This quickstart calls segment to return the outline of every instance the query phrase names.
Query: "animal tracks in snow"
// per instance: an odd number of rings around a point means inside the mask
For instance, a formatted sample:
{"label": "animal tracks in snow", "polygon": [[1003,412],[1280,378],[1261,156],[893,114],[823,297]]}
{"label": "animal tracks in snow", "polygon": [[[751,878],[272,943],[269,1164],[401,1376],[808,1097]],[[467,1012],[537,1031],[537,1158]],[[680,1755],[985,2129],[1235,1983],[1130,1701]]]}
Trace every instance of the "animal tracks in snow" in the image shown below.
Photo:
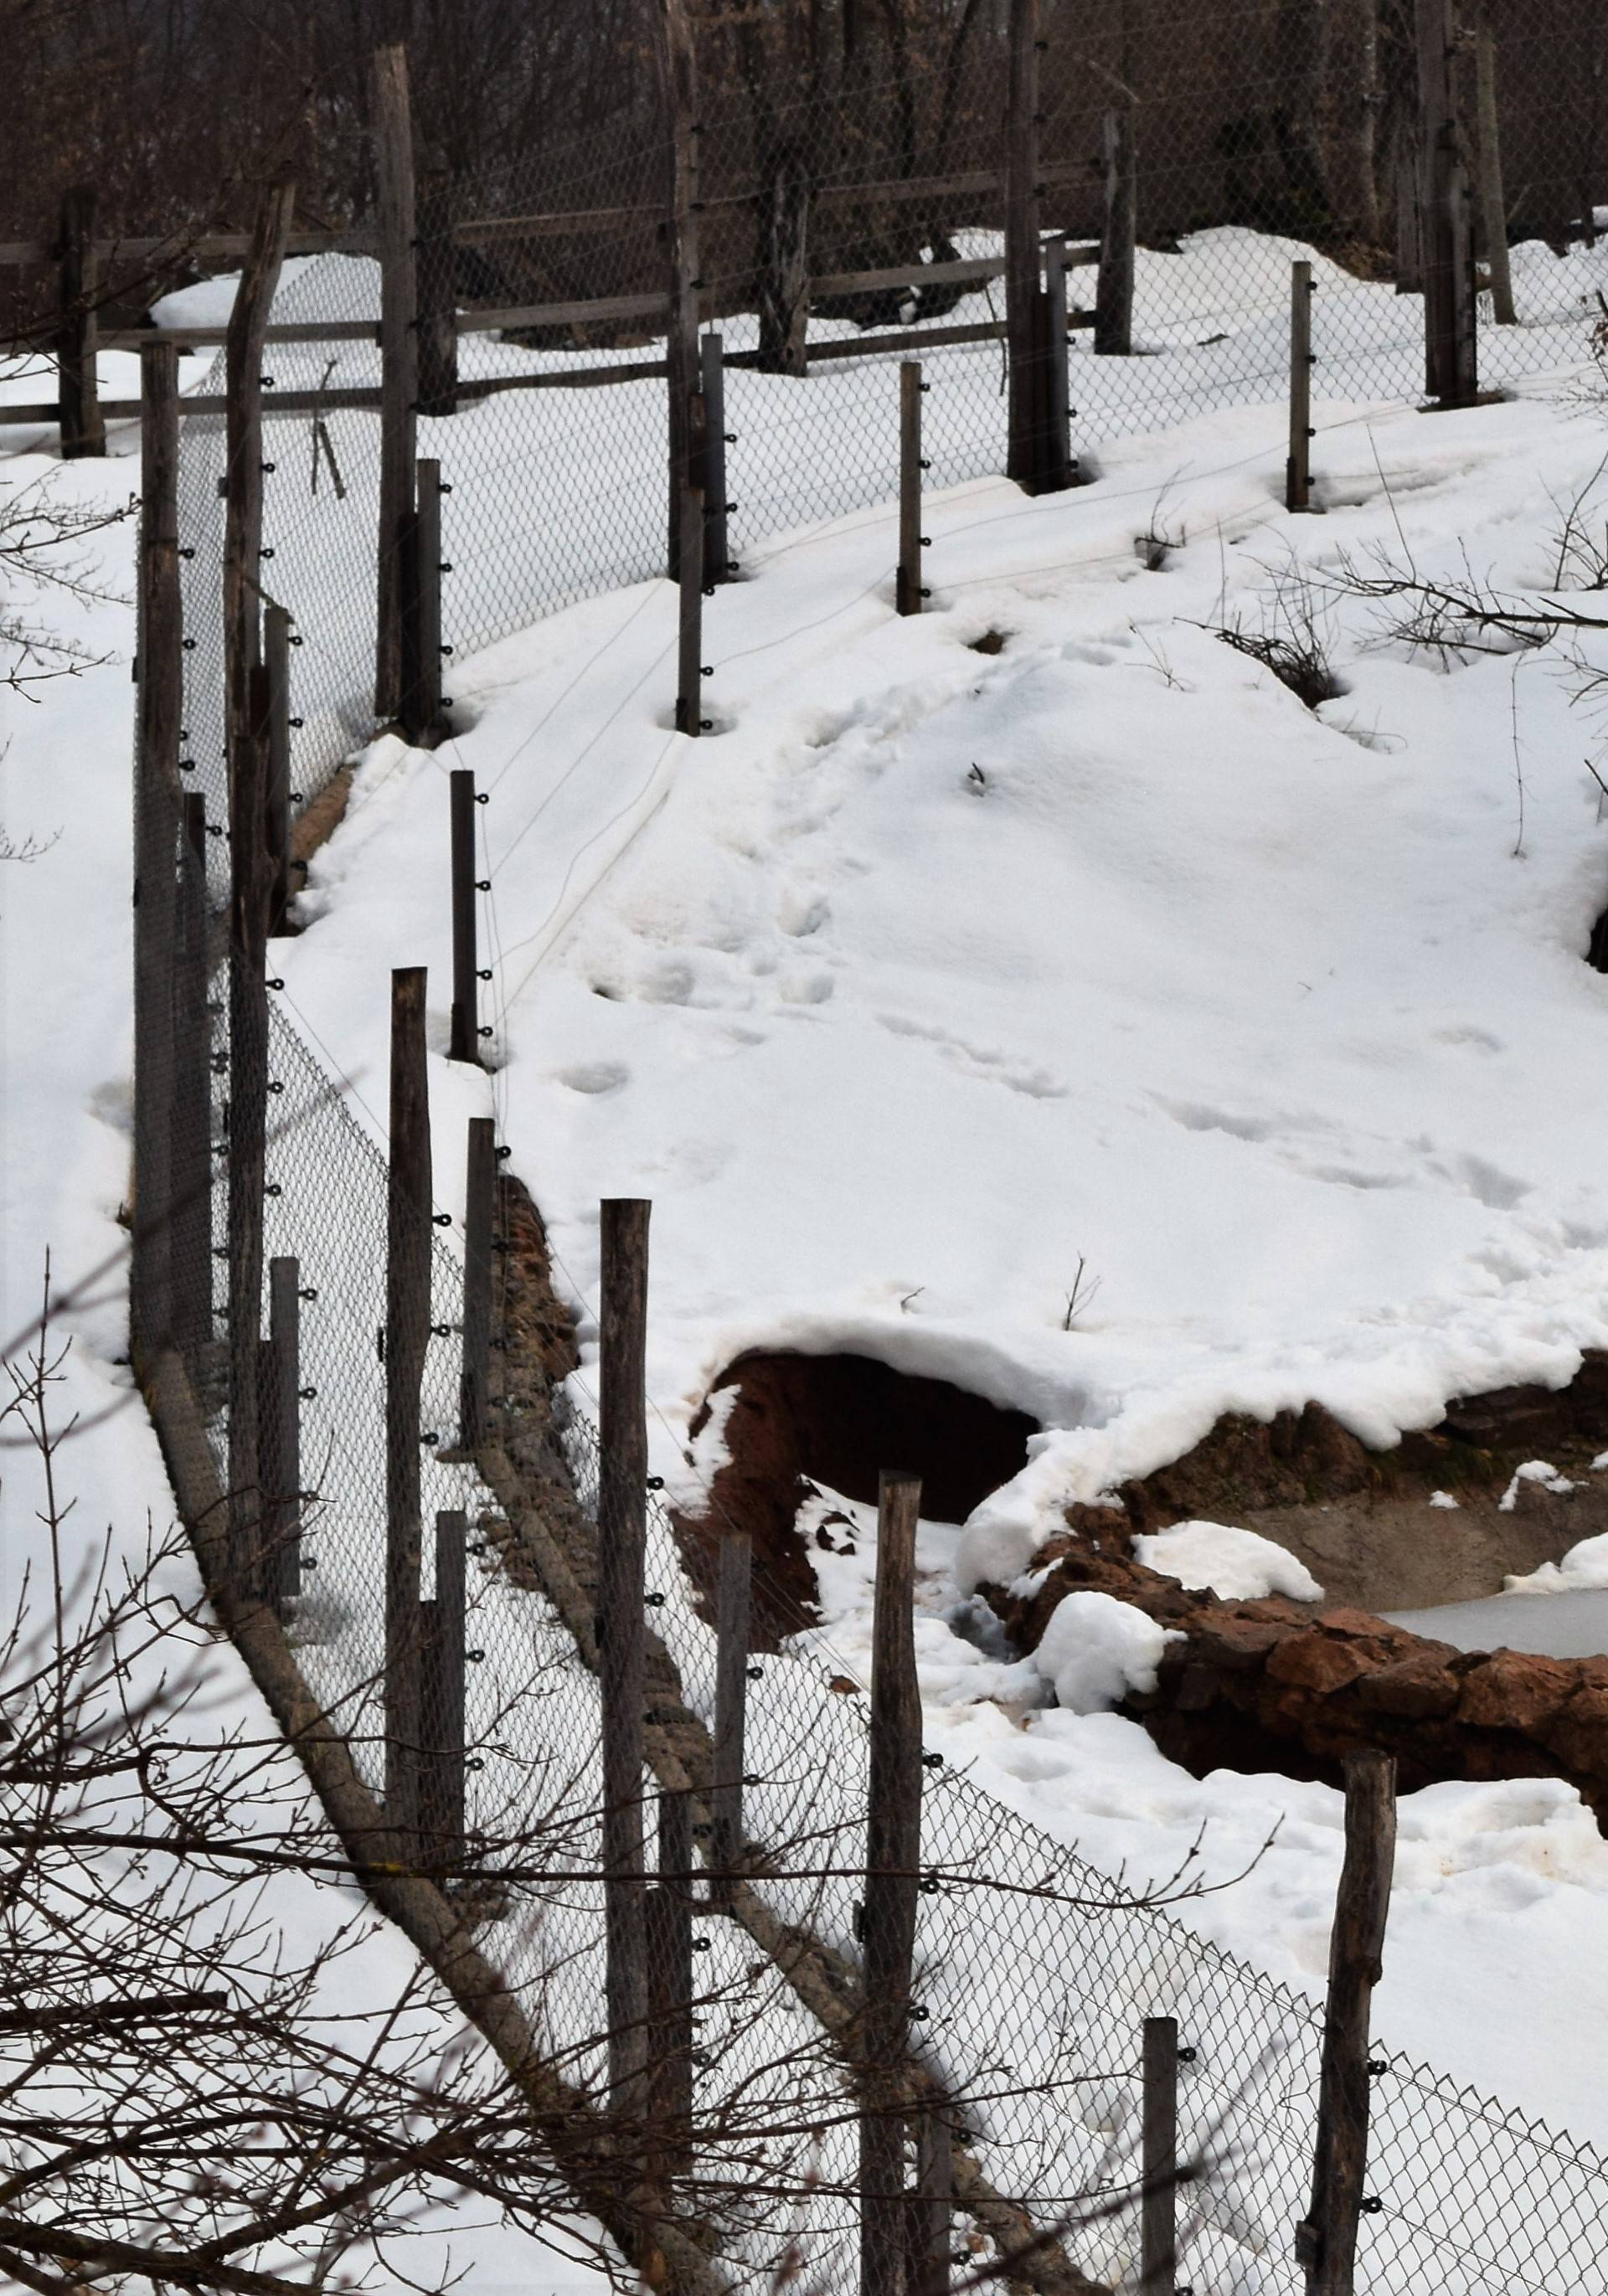
{"label": "animal tracks in snow", "polygon": [[890,1033],[929,1043],[956,1067],[1029,1097],[1045,1100],[1064,1097],[1067,1088],[1047,1070],[1009,1054],[973,1046],[936,1027],[903,1015],[883,1013],[875,1015],[878,1024]]}

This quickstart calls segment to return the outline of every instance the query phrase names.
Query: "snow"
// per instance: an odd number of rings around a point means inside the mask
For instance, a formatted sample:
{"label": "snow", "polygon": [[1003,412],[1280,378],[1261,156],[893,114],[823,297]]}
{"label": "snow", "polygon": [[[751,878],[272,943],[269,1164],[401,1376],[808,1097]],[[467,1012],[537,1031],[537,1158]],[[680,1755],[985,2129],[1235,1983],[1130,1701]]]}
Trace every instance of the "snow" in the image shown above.
{"label": "snow", "polygon": [[1564,1476],[1547,1461],[1533,1460],[1522,1464],[1516,1469],[1498,1503],[1498,1512],[1511,1513],[1515,1510],[1520,1491],[1525,1485],[1534,1485],[1557,1496],[1566,1496],[1576,1488],[1574,1481]]}
{"label": "snow", "polygon": [[1558,1563],[1544,1562],[1530,1573],[1509,1575],[1503,1582],[1505,1593],[1557,1593],[1584,1589],[1608,1588],[1608,1532],[1582,1540],[1570,1549]]}
{"label": "snow", "polygon": [[1160,1627],[1145,1614],[1108,1595],[1094,1590],[1076,1590],[1063,1596],[1052,1613],[1032,1657],[1038,1671],[1054,1688],[1058,1705],[1079,1715],[1105,1711],[1130,1693],[1154,1691],[1160,1660],[1168,1644],[1184,1637]]}
{"label": "snow", "polygon": [[1300,1561],[1274,1541],[1245,1529],[1193,1520],[1135,1539],[1133,1552],[1137,1562],[1192,1588],[1208,1588],[1225,1599],[1252,1599],[1281,1595],[1297,1602],[1320,1602],[1325,1591]]}
{"label": "snow", "polygon": [[1457,1511],[1459,1504],[1455,1496],[1448,1492],[1438,1489],[1431,1494],[1427,1503],[1431,1507],[1444,1511]]}

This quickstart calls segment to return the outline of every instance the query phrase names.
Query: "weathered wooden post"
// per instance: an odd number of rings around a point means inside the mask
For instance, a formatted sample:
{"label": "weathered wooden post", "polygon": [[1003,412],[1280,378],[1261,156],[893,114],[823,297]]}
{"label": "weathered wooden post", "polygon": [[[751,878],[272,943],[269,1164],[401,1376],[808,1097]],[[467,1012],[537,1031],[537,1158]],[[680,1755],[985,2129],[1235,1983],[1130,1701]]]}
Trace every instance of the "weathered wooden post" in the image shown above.
{"label": "weathered wooden post", "polygon": [[919,1877],[923,1728],[914,1648],[914,1576],[921,1482],[917,1476],[884,1471],[880,1479],[863,1929],[862,2088],[859,2159],[861,2296],[903,2296],[907,2223],[899,2074],[907,2052]]}
{"label": "weathered wooden post", "polygon": [[384,1332],[387,1531],[385,1628],[385,1800],[389,1821],[411,1836],[416,1827],[416,1783],[421,1733],[418,1608],[421,1576],[421,1389],[430,1323],[431,1174],[424,1019],[426,972],[408,967],[392,972],[386,1317]]}
{"label": "weathered wooden post", "polygon": [[730,1526],[722,1532],[718,1562],[716,1696],[711,1770],[711,1822],[710,1905],[716,1910],[729,1910],[744,1843],[742,1802],[752,1560],[751,1534]]}
{"label": "weathered wooden post", "polygon": [[462,1864],[465,1847],[465,1744],[464,1741],[466,1515],[461,1511],[441,1511],[435,1517],[433,1597],[419,1604],[421,1756],[417,1792],[417,1837],[419,1862],[428,1871],[445,1875]]}
{"label": "weathered wooden post", "polygon": [[455,414],[458,405],[458,345],[455,301],[455,227],[450,175],[439,149],[426,152],[416,185],[418,413],[434,419]]}
{"label": "weathered wooden post", "polygon": [[414,463],[414,507],[404,516],[402,556],[403,688],[399,716],[405,735],[415,746],[434,747],[443,730],[441,692],[443,648],[441,628],[441,484],[439,461],[422,457]]}
{"label": "weathered wooden post", "polygon": [[223,598],[231,882],[229,942],[229,1091],[227,1248],[229,1373],[229,1558],[238,1591],[260,1596],[259,1341],[261,1335],[267,1066],[267,946],[270,891],[266,832],[267,728],[262,715],[258,594],[262,504],[261,353],[293,207],[291,187],[279,184],[263,193],[227,332]]}
{"label": "weathered wooden post", "polygon": [[658,1882],[645,1896],[650,2008],[652,2038],[650,2111],[658,2168],[663,2177],[687,2173],[692,2165],[691,2127],[693,2101],[692,1849],[690,1796],[684,1791],[668,1791],[659,1798]]}
{"label": "weathered wooden post", "polygon": [[92,184],[70,187],[62,197],[59,245],[59,316],[56,340],[61,455],[65,459],[101,456],[105,453],[105,423],[99,405],[97,364],[98,330],[98,264],[94,233],[97,195]]}
{"label": "weathered wooden post", "polygon": [[374,715],[381,725],[397,719],[402,711],[405,665],[404,605],[409,523],[414,509],[416,414],[419,396],[415,208],[412,121],[406,46],[399,44],[380,46],[374,55],[374,134],[381,273],[381,449]]}
{"label": "weathered wooden post", "polygon": [[1141,2287],[1144,2296],[1173,2296],[1177,2275],[1176,2198],[1177,2181],[1177,2024],[1173,2018],[1153,2017],[1144,2020],[1143,2041]]}
{"label": "weathered wooden post", "polygon": [[612,2109],[627,2120],[640,2123],[645,2110],[647,1988],[643,1843],[644,1591],[646,1494],[645,1344],[650,1203],[642,1200],[613,1199],[601,1206],[602,1250],[598,1642],[603,1769],[603,1846],[610,2087]]}
{"label": "weathered wooden post", "polygon": [[700,389],[703,404],[701,468],[696,476],[703,492],[702,573],[705,588],[725,585],[730,573],[727,520],[724,348],[721,334],[709,331],[701,337]]}
{"label": "weathered wooden post", "polygon": [[479,1064],[475,847],[476,815],[475,775],[470,769],[454,769],[449,776],[451,902],[453,964],[451,1011],[448,1059]]}
{"label": "weathered wooden post", "polygon": [[694,517],[701,541],[703,504],[688,502],[687,490],[695,480],[701,440],[694,436],[694,400],[701,398],[699,338],[698,141],[701,133],[694,50],[684,0],[655,0],[650,12],[656,40],[663,103],[668,128],[669,178],[666,185],[668,328],[667,338],[669,480],[668,571],[671,579],[681,578],[683,553]]}
{"label": "weathered wooden post", "polygon": [[1421,135],[1419,175],[1425,322],[1426,391],[1446,407],[1473,404],[1478,395],[1476,336],[1468,191],[1452,91],[1453,31],[1450,0],[1415,0],[1415,20]]}
{"label": "weathered wooden post", "polygon": [[1068,342],[1066,273],[1066,240],[1063,234],[1051,234],[1043,245],[1044,293],[1046,465],[1044,491],[1062,491],[1073,483],[1074,465],[1071,445],[1071,406]]}
{"label": "weathered wooden post", "polygon": [[1488,0],[1479,0],[1474,18],[1477,155],[1484,251],[1497,324],[1516,324],[1508,240],[1506,207],[1501,163],[1495,39]]}
{"label": "weathered wooden post", "polygon": [[291,1600],[301,1592],[300,1547],[301,1490],[299,1413],[301,1396],[299,1321],[299,1264],[295,1257],[276,1256],[269,1261],[269,1337],[263,1344],[259,1387],[265,1595],[283,1617]]}
{"label": "weathered wooden post", "polygon": [[1310,419],[1311,373],[1315,359],[1311,349],[1314,284],[1310,260],[1300,259],[1292,262],[1289,411],[1289,448],[1286,468],[1286,509],[1293,513],[1310,509],[1310,442],[1313,433]]}
{"label": "weathered wooden post", "polygon": [[180,734],[183,691],[182,614],[177,531],[178,431],[176,351],[168,344],[145,345],[141,355],[142,488],[138,570],[138,720],[135,750],[134,1101],[135,1215],[131,1250],[130,1303],[136,1360],[146,1369],[172,1337],[173,1195],[170,1112],[175,1078],[172,982],[176,931]]}
{"label": "weathered wooden post", "polygon": [[1136,171],[1132,108],[1127,105],[1107,109],[1102,118],[1103,222],[1093,344],[1095,354],[1128,356],[1131,353],[1136,216]]}
{"label": "weathered wooden post", "polygon": [[1351,2296],[1358,2229],[1363,2205],[1369,2116],[1368,2025],[1373,1988],[1379,1982],[1392,1874],[1396,1826],[1394,1759],[1370,1749],[1347,1756],[1345,1763],[1345,1849],[1331,1941],[1310,2209],[1296,2234],[1295,2259],[1305,2267],[1309,2296]]}
{"label": "weathered wooden post", "polygon": [[288,931],[288,908],[292,895],[291,871],[292,836],[290,685],[291,617],[283,606],[267,604],[262,621],[267,704],[266,819],[267,861],[269,877],[269,936]]}
{"label": "weathered wooden post", "polygon": [[943,2107],[932,2105],[923,2112],[918,2128],[915,2190],[918,2201],[913,2212],[912,2237],[907,2275],[908,2296],[948,2296],[950,2283],[953,2175],[953,2128]]}
{"label": "weathered wooden post", "polygon": [[1043,320],[1039,276],[1039,86],[1040,74],[1039,0],[1010,0],[1009,71],[1004,160],[1006,333],[1008,372],[1008,437],[1006,474],[1031,493],[1038,488],[1043,453]]}
{"label": "weathered wooden post", "polygon": [[923,586],[922,483],[922,398],[924,389],[920,361],[904,359],[900,364],[898,561],[896,574],[896,611],[901,617],[920,613],[926,593]]}
{"label": "weathered wooden post", "polygon": [[495,1207],[496,1176],[494,1119],[469,1119],[467,1155],[459,1447],[472,1456],[488,1433],[492,1310]]}
{"label": "weathered wooden post", "polygon": [[212,1091],[206,808],[200,792],[185,792],[181,800],[174,960],[170,1000],[172,1055],[169,1113],[169,1275],[172,1341],[193,1376],[204,1367],[213,1347],[211,1210]]}
{"label": "weathered wooden post", "polygon": [[[702,550],[703,537],[701,490],[690,485],[684,488],[678,580],[677,687],[675,711],[676,730],[695,738],[710,725],[702,714]],[[701,397],[695,409],[702,410]]]}

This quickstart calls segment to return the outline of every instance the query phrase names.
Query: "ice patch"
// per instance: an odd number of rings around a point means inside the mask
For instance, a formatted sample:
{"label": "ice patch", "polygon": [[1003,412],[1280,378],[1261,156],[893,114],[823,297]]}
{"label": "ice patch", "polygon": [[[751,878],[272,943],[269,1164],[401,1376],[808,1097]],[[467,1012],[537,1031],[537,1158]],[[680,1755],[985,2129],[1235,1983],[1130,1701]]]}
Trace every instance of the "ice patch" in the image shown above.
{"label": "ice patch", "polygon": [[1276,1595],[1303,1602],[1321,1602],[1325,1591],[1297,1558],[1275,1542],[1245,1529],[1196,1519],[1134,1540],[1134,1554],[1138,1562],[1193,1589],[1209,1589],[1224,1599],[1255,1600]]}

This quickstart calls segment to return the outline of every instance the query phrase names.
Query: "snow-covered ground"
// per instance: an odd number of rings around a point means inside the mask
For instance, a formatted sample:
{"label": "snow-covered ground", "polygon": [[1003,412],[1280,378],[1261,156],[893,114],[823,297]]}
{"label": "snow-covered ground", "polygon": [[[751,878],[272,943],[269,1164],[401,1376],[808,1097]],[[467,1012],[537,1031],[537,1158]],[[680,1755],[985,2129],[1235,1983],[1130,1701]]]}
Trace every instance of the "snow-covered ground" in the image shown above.
{"label": "snow-covered ground", "polygon": [[[0,691],[0,824],[13,848],[40,847],[37,858],[0,858],[0,1327],[8,1344],[38,1313],[47,1250],[58,1294],[107,1262],[110,1269],[54,1328],[55,1343],[70,1341],[51,1401],[58,1428],[77,1414],[85,1431],[67,1440],[54,1463],[59,1496],[70,1506],[62,1551],[69,1578],[110,1540],[111,1578],[142,1564],[149,1523],[160,1542],[173,1521],[173,1501],[158,1446],[127,1366],[127,1309],[118,1216],[129,1187],[131,608],[134,528],[129,521],[90,546],[109,599],[83,608],[59,595],[33,601],[13,590],[8,599],[105,661],[41,689],[37,701]],[[464,2203],[436,2208],[414,2236],[343,2260],[378,2288],[413,2286],[464,2272],[488,2296],[585,2296],[605,2284],[588,2263],[498,2224],[494,2208]],[[275,1728],[228,1644],[208,1652],[200,1731],[241,1732],[242,1832],[289,1826],[306,1808],[306,1784],[291,1757],[265,1763],[250,1745],[272,1741]],[[29,1571],[36,1610],[50,1576],[40,1466],[12,1421],[0,1450],[0,1617],[8,1627]],[[357,1894],[287,1874],[268,1881],[261,1911],[290,1964],[315,1956],[363,1908]],[[386,2013],[418,1976],[414,1950],[383,1923],[325,1980],[324,2000],[340,2016]],[[25,487],[51,472],[62,500],[87,507],[117,506],[137,482],[137,465],[126,459],[65,466],[16,457],[0,466],[0,490]],[[462,2023],[439,1997],[414,2027],[455,2044]],[[200,1595],[193,1570],[169,1563],[160,1584],[186,1606]],[[147,1655],[127,1685],[131,1704],[152,1685]],[[107,1858],[105,1887],[116,1894],[115,1859]]]}
{"label": "snow-covered ground", "polygon": [[[710,1379],[747,1345],[857,1350],[1028,1408],[1045,1424],[1028,1470],[935,1561],[923,1655],[933,1740],[1004,1799],[1110,1870],[1169,1872],[1205,1818],[1210,1872],[1237,1871],[1282,1814],[1280,1837],[1248,1880],[1186,1910],[1190,1923],[1309,1991],[1321,1986],[1341,1833],[1333,1793],[1275,1778],[1188,1779],[1120,1719],[1034,1707],[947,1624],[978,1574],[1020,1570],[1065,1502],[1177,1456],[1222,1411],[1322,1400],[1372,1442],[1434,1422],[1448,1395],[1515,1379],[1562,1380],[1607,1334],[1608,1202],[1597,1162],[1608,988],[1581,960],[1608,879],[1589,721],[1546,659],[1485,656],[1447,668],[1371,643],[1371,610],[1314,600],[1343,693],[1315,713],[1213,634],[1227,619],[1259,628],[1288,573],[1379,548],[1530,587],[1551,582],[1559,513],[1603,457],[1599,425],[1540,398],[1450,416],[1329,403],[1317,414],[1322,520],[1284,516],[1279,413],[1243,408],[1111,449],[1097,486],[1037,503],[985,479],[930,502],[931,611],[916,623],[891,615],[892,517],[875,512],[772,543],[707,614],[713,735],[694,745],[669,733],[675,603],[659,584],[592,601],[454,668],[459,739],[431,757],[375,744],[303,906],[311,928],[283,960],[291,1008],[373,1108],[382,1094],[387,969],[428,963],[433,1043],[446,1046],[446,769],[480,775],[500,1123],[544,1210],[591,1361],[600,1195],[655,1200],[650,1381],[666,1474]],[[1608,2130],[1590,2053],[1608,1851],[1572,1792],[1530,1784],[1436,1788],[1407,1800],[1381,2030],[1442,2068],[1600,2139]],[[1162,492],[1176,548],[1154,574],[1135,554]],[[456,1113],[437,1143],[446,1201],[461,1154]],[[1102,1288],[1065,1329],[1079,1260]]]}

